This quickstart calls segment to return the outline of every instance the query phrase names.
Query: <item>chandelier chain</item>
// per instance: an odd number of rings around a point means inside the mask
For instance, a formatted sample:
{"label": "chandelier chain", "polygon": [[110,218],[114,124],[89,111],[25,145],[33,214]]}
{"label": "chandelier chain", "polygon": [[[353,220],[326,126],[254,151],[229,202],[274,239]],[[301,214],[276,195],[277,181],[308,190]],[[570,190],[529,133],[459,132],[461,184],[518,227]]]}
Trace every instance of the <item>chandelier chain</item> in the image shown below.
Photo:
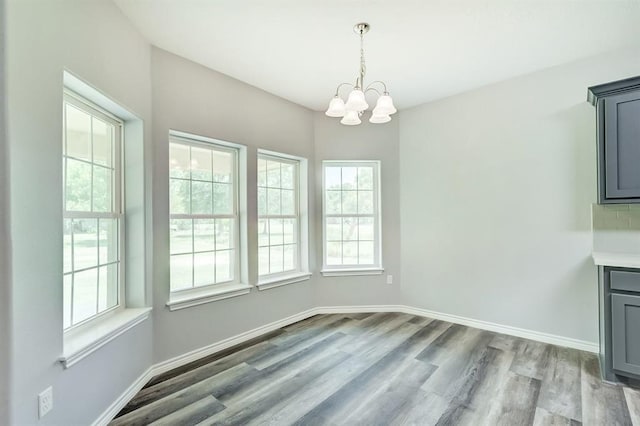
{"label": "chandelier chain", "polygon": [[359,87],[362,88],[364,87],[364,79],[366,72],[366,66],[364,54],[364,35],[363,31],[360,31],[360,52],[361,56],[360,61],[360,76]]}

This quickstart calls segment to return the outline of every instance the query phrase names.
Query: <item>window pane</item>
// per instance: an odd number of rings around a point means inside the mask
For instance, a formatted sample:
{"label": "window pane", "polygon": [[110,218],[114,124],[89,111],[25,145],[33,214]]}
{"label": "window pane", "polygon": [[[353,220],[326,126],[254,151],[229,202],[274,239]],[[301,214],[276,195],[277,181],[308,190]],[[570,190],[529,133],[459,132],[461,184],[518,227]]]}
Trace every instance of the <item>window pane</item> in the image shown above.
{"label": "window pane", "polygon": [[362,189],[371,190],[373,189],[373,167],[358,167],[358,189]]}
{"label": "window pane", "polygon": [[72,274],[68,274],[63,276],[63,325],[64,329],[65,329],[71,326],[72,293]]}
{"label": "window pane", "polygon": [[73,221],[72,219],[64,219],[63,232],[63,273],[72,272],[72,243]]}
{"label": "window pane", "polygon": [[74,270],[83,269],[89,267],[97,266],[98,262],[98,226],[97,219],[80,219],[74,221]]}
{"label": "window pane", "polygon": [[212,154],[211,150],[197,147],[191,147],[191,159],[190,163],[191,167],[191,178],[195,180],[199,180],[212,181]]}
{"label": "window pane", "polygon": [[118,292],[118,264],[110,264],[112,265],[104,266],[99,268],[99,280],[98,303],[98,312],[101,312],[116,306],[118,302],[117,298]]}
{"label": "window pane", "polygon": [[216,262],[214,251],[207,253],[200,253],[194,254],[194,286],[201,286],[213,284],[215,281],[215,273],[214,266]]}
{"label": "window pane", "polygon": [[279,245],[270,247],[270,273],[277,273],[283,271],[283,246]]}
{"label": "window pane", "polygon": [[262,275],[269,274],[269,247],[260,247],[259,250],[259,275]]}
{"label": "window pane", "polygon": [[354,265],[358,264],[358,242],[343,242],[343,265]]}
{"label": "window pane", "polygon": [[211,251],[215,250],[215,228],[214,219],[194,219],[194,251],[198,252],[203,251]]}
{"label": "window pane", "polygon": [[353,241],[358,239],[358,232],[357,228],[358,220],[359,219],[351,217],[349,218],[342,218],[342,241]]}
{"label": "window pane", "polygon": [[327,265],[338,265],[342,264],[342,242],[326,242],[327,254]]}
{"label": "window pane", "polygon": [[294,194],[294,190],[281,190],[281,202],[282,208],[281,215],[295,215],[296,213]]}
{"label": "window pane", "polygon": [[357,189],[357,167],[342,167],[342,190],[353,190]]}
{"label": "window pane", "polygon": [[212,214],[213,210],[213,203],[212,196],[213,184],[209,182],[191,181],[191,214]]}
{"label": "window pane", "polygon": [[359,218],[359,241],[374,241],[374,218]]}
{"label": "window pane", "polygon": [[69,104],[66,104],[66,119],[65,123],[66,135],[66,155],[76,158],[91,161],[92,157],[91,152],[91,116],[83,111]]}
{"label": "window pane", "polygon": [[233,279],[233,271],[234,267],[233,262],[233,250],[226,250],[222,251],[216,251],[216,268],[215,266],[216,281],[217,283],[221,282],[230,281]]}
{"label": "window pane", "polygon": [[260,219],[258,222],[258,242],[260,247],[268,246],[269,244],[269,229],[268,225],[269,221],[268,219]]}
{"label": "window pane", "polygon": [[266,160],[258,158],[257,166],[258,186],[262,186],[262,187],[266,186],[267,178],[267,171]]}
{"label": "window pane", "polygon": [[190,211],[190,186],[188,180],[170,179],[170,214],[188,214]]}
{"label": "window pane", "polygon": [[91,269],[83,272],[76,273],[74,277],[73,296],[73,323],[76,324],[96,314],[97,312],[98,295],[97,282],[97,269]]}
{"label": "window pane", "polygon": [[358,214],[372,214],[374,209],[373,204],[373,191],[358,191]]}
{"label": "window pane", "polygon": [[213,152],[213,175],[215,182],[232,183],[232,176],[234,168],[234,155],[229,152],[214,151]]}
{"label": "window pane", "polygon": [[277,189],[272,189],[267,189],[268,203],[268,209],[267,214],[272,215],[281,215],[281,190]]}
{"label": "window pane", "polygon": [[295,169],[296,167],[292,164],[281,163],[281,184],[282,188],[289,189],[295,189]]}
{"label": "window pane", "polygon": [[284,271],[288,271],[296,269],[297,261],[297,254],[296,250],[297,246],[294,244],[289,245],[284,245]]}
{"label": "window pane", "polygon": [[182,255],[171,256],[170,261],[170,283],[171,291],[175,291],[190,288],[192,287],[192,272],[193,268],[192,261],[193,263],[192,254],[188,254]]}
{"label": "window pane", "polygon": [[232,195],[233,184],[215,183],[213,184],[214,196],[214,200],[213,210],[214,214],[234,214],[233,201],[233,193]]}
{"label": "window pane", "polygon": [[216,246],[216,250],[221,250],[234,248],[234,237],[235,221],[232,219],[215,219],[216,232],[215,236]]}
{"label": "window pane", "polygon": [[284,219],[283,222],[283,227],[284,243],[288,244],[297,243],[297,219]]}
{"label": "window pane", "polygon": [[93,166],[93,211],[98,212],[105,212],[112,211],[112,173],[111,169],[106,168],[99,166]]}
{"label": "window pane", "polygon": [[118,224],[117,219],[99,219],[99,260],[100,264],[110,263],[118,260]]}
{"label": "window pane", "polygon": [[364,242],[360,241],[359,244],[359,264],[374,264],[374,242]]}
{"label": "window pane", "polygon": [[281,180],[280,163],[275,161],[267,161],[267,186],[271,188],[281,188]]}
{"label": "window pane", "polygon": [[337,190],[341,189],[341,167],[325,167],[325,190]]}
{"label": "window pane", "polygon": [[267,214],[267,189],[265,188],[259,187],[258,190],[258,214],[259,216],[263,216]]}
{"label": "window pane", "polygon": [[108,124],[103,121],[93,117],[93,162],[104,166],[111,167],[112,163],[113,133],[114,127],[110,124]]}
{"label": "window pane", "polygon": [[341,214],[341,191],[326,191],[326,205],[325,209],[327,214]]}
{"label": "window pane", "polygon": [[283,244],[283,227],[282,220],[278,219],[269,219],[269,229],[270,239],[269,244],[273,246],[274,245],[279,245]]}
{"label": "window pane", "polygon": [[66,208],[69,211],[91,211],[91,185],[92,187],[91,173],[92,165],[71,159],[66,159],[66,186],[65,190]]}
{"label": "window pane", "polygon": [[192,239],[192,219],[172,219],[170,222],[170,254],[190,253],[193,250]]}
{"label": "window pane", "polygon": [[171,143],[170,146],[170,177],[177,178],[190,178],[190,148],[185,145]]}
{"label": "window pane", "polygon": [[357,191],[342,191],[342,214],[357,214]]}
{"label": "window pane", "polygon": [[335,218],[331,217],[326,219],[326,237],[325,237],[327,241],[341,241],[342,237],[342,218]]}

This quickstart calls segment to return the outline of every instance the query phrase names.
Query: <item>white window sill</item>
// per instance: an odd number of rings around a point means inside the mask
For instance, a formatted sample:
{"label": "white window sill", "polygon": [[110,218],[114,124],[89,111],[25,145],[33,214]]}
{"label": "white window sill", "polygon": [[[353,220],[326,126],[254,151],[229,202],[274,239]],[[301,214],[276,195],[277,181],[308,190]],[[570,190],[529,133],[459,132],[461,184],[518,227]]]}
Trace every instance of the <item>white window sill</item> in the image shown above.
{"label": "white window sill", "polygon": [[321,270],[321,274],[326,277],[345,276],[359,276],[376,275],[380,275],[384,273],[384,268],[354,268],[352,269],[325,269]]}
{"label": "white window sill", "polygon": [[304,281],[309,280],[313,273],[307,272],[299,272],[294,274],[284,275],[272,278],[261,280],[258,282],[257,286],[260,291],[265,290],[286,285]]}
{"label": "white window sill", "polygon": [[88,327],[84,330],[71,336],[65,336],[63,344],[63,354],[59,359],[65,369],[70,367],[78,362],[109,342],[148,318],[152,309],[148,307],[146,308],[124,309],[106,318],[93,326]]}
{"label": "white window sill", "polygon": [[212,302],[238,296],[248,294],[251,290],[252,286],[245,284],[230,284],[228,285],[221,285],[218,287],[204,289],[201,291],[190,292],[184,295],[176,294],[171,295],[169,300],[166,304],[170,311],[174,311]]}

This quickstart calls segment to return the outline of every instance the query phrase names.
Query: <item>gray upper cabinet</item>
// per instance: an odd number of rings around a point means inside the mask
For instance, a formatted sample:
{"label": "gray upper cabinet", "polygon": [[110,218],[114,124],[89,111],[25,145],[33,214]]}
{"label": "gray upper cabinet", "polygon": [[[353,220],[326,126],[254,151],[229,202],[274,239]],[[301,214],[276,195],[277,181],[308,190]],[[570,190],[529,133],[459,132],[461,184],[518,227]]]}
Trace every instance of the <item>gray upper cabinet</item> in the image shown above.
{"label": "gray upper cabinet", "polygon": [[640,77],[610,83],[589,88],[588,98],[591,103],[597,107],[598,173],[599,200],[600,204],[613,203],[640,203]]}

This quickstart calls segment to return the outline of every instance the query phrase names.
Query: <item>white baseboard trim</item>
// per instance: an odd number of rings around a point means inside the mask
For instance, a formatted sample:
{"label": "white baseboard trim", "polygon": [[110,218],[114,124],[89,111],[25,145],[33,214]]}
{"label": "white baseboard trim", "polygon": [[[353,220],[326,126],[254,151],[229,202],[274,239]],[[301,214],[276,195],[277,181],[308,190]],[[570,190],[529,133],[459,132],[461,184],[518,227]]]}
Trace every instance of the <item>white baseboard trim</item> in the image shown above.
{"label": "white baseboard trim", "polygon": [[92,424],[92,426],[106,426],[113,420],[120,410],[125,407],[130,400],[145,386],[153,376],[153,367],[150,367],[123,392]]}
{"label": "white baseboard trim", "polygon": [[546,343],[575,349],[588,352],[595,353],[599,353],[599,346],[597,342],[591,342],[545,333],[480,320],[449,314],[403,305],[355,305],[349,306],[317,307],[317,313],[348,313],[381,312],[399,312],[431,318],[480,329]]}
{"label": "white baseboard trim", "polygon": [[392,312],[404,312],[405,306],[401,305],[347,305],[345,306],[334,306],[316,307],[315,310],[317,314],[328,314],[351,313]]}
{"label": "white baseboard trim", "polygon": [[181,366],[278,329],[318,314],[360,313],[381,312],[399,312],[436,319],[480,329],[570,348],[595,353],[599,353],[599,347],[596,343],[504,325],[403,305],[348,305],[344,306],[332,306],[316,307],[231,337],[207,346],[189,352],[159,363],[152,366],[144,373],[94,422],[92,426],[106,426],[117,414],[144,386],[153,377]]}
{"label": "white baseboard trim", "polygon": [[302,312],[239,334],[215,343],[189,352],[159,363],[153,366],[153,376],[158,375],[215,353],[278,329],[315,315],[318,313],[316,307]]}

